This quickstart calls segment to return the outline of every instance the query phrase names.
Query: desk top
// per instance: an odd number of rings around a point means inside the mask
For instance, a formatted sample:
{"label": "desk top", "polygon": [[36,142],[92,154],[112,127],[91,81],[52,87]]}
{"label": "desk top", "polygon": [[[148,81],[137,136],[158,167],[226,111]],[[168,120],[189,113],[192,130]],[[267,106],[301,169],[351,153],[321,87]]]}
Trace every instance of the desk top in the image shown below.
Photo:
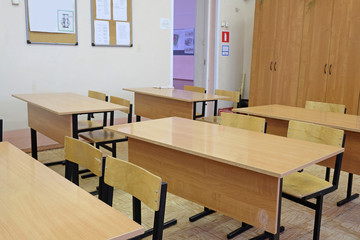
{"label": "desk top", "polygon": [[84,113],[97,112],[101,112],[119,110],[126,110],[127,107],[103,101],[85,96],[80,95],[72,93],[37,93],[35,94],[13,94],[12,96],[19,99],[54,113],[60,115],[77,114]]}
{"label": "desk top", "polygon": [[142,94],[160,97],[179,100],[181,101],[190,102],[210,101],[215,100],[225,100],[229,99],[229,97],[210,94],[201,93],[188,91],[184,90],[175,89],[171,89],[149,88],[134,88],[128,89],[126,88],[122,90],[124,90]]}
{"label": "desk top", "polygon": [[133,138],[163,146],[228,164],[276,177],[283,177],[296,171],[340,153],[345,150],[342,148],[320,144],[255,132],[197,121],[175,117],[107,127],[106,128],[111,130],[120,132]]}
{"label": "desk top", "polygon": [[144,231],[143,227],[139,225],[113,208],[112,208],[58,174],[7,142],[0,142],[0,149],[0,239],[72,239],[76,240],[83,239],[127,239],[142,234]]}
{"label": "desk top", "polygon": [[360,132],[360,116],[354,115],[321,111],[296,107],[280,105],[267,105],[263,106],[260,106],[244,108],[233,109],[234,112],[248,114],[257,116],[266,117],[283,120],[297,120],[306,122],[319,124],[344,130],[355,132]]}

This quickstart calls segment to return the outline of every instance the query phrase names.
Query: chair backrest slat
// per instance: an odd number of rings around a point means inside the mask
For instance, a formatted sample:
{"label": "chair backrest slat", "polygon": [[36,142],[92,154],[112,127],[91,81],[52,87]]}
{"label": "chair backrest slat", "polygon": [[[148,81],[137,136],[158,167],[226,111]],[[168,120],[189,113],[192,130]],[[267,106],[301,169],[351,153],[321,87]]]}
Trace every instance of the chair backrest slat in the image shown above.
{"label": "chair backrest slat", "polygon": [[106,94],[104,93],[99,92],[90,90],[88,92],[88,97],[94,98],[99,100],[106,101]]}
{"label": "chair backrest slat", "polygon": [[129,114],[130,110],[130,101],[119,97],[114,96],[110,96],[110,102],[116,104],[128,107],[128,109],[126,110],[120,110],[123,112],[127,114]]}
{"label": "chair backrest slat", "polygon": [[161,189],[161,185],[162,181],[161,178],[140,167],[133,164],[113,157],[107,156],[106,161],[105,175],[104,176],[105,183],[111,186],[122,190],[130,194],[138,199],[149,207],[155,211],[159,211],[159,206]]}
{"label": "chair backrest slat", "polygon": [[230,98],[230,99],[226,100],[229,101],[233,102],[237,104],[240,100],[240,91],[234,91],[224,90],[216,89],[215,91],[215,95],[224,96],[226,96]]}
{"label": "chair backrest slat", "polygon": [[89,144],[74,138],[69,137],[65,137],[65,159],[72,162],[76,163],[83,167],[88,169],[97,176],[100,177],[102,176],[102,154],[100,150]]}
{"label": "chair backrest slat", "polygon": [[189,91],[203,93],[207,92],[205,90],[205,89],[206,88],[194,86],[184,85],[184,90]]}
{"label": "chair backrest slat", "polygon": [[302,140],[308,141],[325,144],[335,146],[342,147],[343,144],[344,132],[343,130],[331,128],[326,126],[309,123],[292,120],[290,120],[288,128],[287,137]]}
{"label": "chair backrest slat", "polygon": [[312,109],[324,111],[331,112],[341,113],[345,113],[346,109],[345,105],[339,104],[328,103],[311,101],[306,101],[305,108],[308,109]]}
{"label": "chair backrest slat", "polygon": [[223,112],[221,115],[221,121],[220,125],[239,128],[264,133],[265,131],[266,124],[266,120],[263,118],[251,116],[246,115],[229,113]]}

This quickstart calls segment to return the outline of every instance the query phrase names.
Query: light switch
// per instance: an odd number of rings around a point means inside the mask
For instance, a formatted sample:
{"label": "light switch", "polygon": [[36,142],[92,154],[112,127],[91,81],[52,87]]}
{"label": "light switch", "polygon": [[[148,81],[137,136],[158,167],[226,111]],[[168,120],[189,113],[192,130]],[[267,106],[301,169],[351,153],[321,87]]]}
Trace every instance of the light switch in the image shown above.
{"label": "light switch", "polygon": [[171,23],[170,19],[166,18],[161,18],[160,21],[160,29],[171,29]]}
{"label": "light switch", "polygon": [[19,5],[19,0],[12,0],[12,4],[15,5]]}

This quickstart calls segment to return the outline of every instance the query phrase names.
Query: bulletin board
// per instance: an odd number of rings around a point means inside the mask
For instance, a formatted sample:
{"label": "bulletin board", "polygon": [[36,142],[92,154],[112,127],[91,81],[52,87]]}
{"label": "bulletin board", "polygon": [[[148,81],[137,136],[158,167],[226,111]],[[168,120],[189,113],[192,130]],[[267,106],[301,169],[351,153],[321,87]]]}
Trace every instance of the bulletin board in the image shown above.
{"label": "bulletin board", "polygon": [[78,45],[77,24],[77,0],[25,0],[25,6],[27,37],[27,43],[30,44],[34,43],[49,44]]}
{"label": "bulletin board", "polygon": [[126,47],[133,47],[132,24],[132,0],[91,0],[91,11],[92,46]]}

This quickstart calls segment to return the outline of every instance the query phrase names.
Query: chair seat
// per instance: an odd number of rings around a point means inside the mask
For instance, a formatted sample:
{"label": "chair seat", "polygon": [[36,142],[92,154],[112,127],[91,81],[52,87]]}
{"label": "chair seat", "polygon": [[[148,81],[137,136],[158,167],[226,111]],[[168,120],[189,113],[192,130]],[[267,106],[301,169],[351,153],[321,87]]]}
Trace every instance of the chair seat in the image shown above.
{"label": "chair seat", "polygon": [[102,123],[96,122],[97,121],[85,120],[81,120],[79,121],[78,122],[78,129],[81,130],[95,128],[99,127],[103,127]]}
{"label": "chair seat", "polygon": [[332,187],[332,184],[329,182],[312,175],[305,172],[296,172],[284,178],[283,183],[283,192],[298,198],[303,198],[309,195],[327,188]]}
{"label": "chair seat", "polygon": [[208,117],[204,117],[196,119],[197,120],[207,122],[209,123],[220,124],[221,120],[221,116],[206,116]]}
{"label": "chair seat", "polygon": [[100,129],[102,130],[96,130],[79,134],[79,136],[83,138],[91,143],[98,143],[110,141],[114,141],[119,140],[126,139],[126,136],[122,134],[112,131],[106,130]]}

